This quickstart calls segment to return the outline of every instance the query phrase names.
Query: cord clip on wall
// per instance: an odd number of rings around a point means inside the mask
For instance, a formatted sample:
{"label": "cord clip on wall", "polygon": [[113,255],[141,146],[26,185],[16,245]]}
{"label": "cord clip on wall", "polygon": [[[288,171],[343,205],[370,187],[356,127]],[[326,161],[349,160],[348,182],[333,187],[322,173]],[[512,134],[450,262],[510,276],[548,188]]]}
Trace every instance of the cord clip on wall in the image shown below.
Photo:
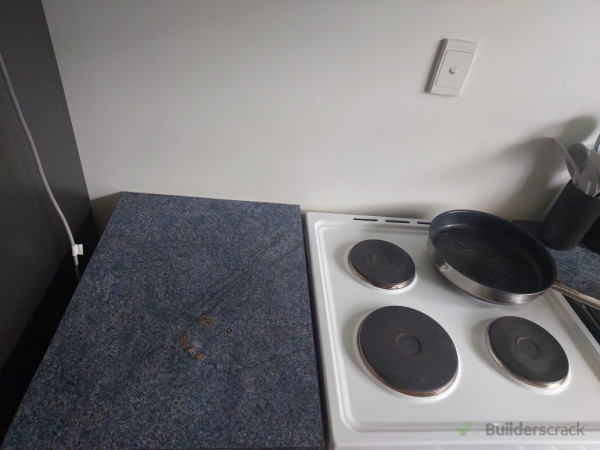
{"label": "cord clip on wall", "polygon": [[0,53],[0,69],[5,80],[11,99],[20,122],[25,133],[35,160],[42,182],[50,200],[60,218],[63,225],[68,236],[71,247],[74,264],[75,272],[78,282],[80,279],[78,255],[83,255],[83,244],[75,244],[73,234],[65,217],[51,190],[47,180],[37,151],[36,146],[28,126],[22,113],[16,94],[14,90],[5,64],[2,56]]}

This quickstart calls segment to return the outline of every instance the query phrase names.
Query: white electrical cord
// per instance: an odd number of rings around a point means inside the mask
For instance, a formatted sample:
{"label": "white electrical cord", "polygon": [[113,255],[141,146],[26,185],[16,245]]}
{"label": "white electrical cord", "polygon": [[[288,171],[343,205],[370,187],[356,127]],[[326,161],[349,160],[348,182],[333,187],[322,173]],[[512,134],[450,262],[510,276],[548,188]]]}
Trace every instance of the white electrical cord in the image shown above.
{"label": "white electrical cord", "polygon": [[47,181],[35,144],[22,112],[8,74],[2,55],[0,53],[0,67],[5,80],[13,103],[19,119],[27,137],[31,149],[34,156],[37,167],[44,186],[49,197],[56,211],[59,216],[66,231],[70,242],[77,280],[80,280],[78,255],[83,255],[83,245],[75,243],[74,238],[67,221],[54,196]]}

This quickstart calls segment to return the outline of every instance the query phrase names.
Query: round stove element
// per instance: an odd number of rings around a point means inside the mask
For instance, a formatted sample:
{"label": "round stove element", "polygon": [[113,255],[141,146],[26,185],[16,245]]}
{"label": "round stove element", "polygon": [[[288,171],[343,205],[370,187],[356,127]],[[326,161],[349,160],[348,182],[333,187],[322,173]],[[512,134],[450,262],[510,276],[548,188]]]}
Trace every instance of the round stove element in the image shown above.
{"label": "round stove element", "polygon": [[458,371],[458,356],[452,340],[443,328],[432,318],[414,309],[400,306],[387,306],[374,311],[365,318],[358,331],[358,343],[360,354],[367,366],[377,378],[392,389],[411,396],[426,397],[440,394],[449,388],[456,378]]}
{"label": "round stove element", "polygon": [[366,240],[358,243],[353,246],[348,255],[348,260],[350,267],[356,275],[366,282],[374,286],[385,289],[399,289],[407,286],[414,280],[416,272],[415,265],[410,255],[401,248],[389,242],[381,240]]}
{"label": "round stove element", "polygon": [[529,385],[544,388],[554,388],[559,386],[566,380],[569,370],[569,363],[566,355],[560,343],[546,330],[532,321],[520,317],[506,316],[495,320],[488,328],[488,344],[492,355],[501,366],[517,379]]}

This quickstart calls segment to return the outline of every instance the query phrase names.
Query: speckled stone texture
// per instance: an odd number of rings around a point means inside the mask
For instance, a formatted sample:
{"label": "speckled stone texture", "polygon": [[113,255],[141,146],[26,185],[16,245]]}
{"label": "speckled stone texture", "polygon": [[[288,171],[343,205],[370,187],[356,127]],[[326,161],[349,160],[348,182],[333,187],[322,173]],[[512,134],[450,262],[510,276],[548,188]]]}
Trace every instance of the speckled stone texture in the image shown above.
{"label": "speckled stone texture", "polygon": [[[581,244],[570,250],[556,250],[547,248],[556,263],[557,269],[557,281],[582,293],[586,294],[600,300],[600,255]],[[515,224],[541,240],[537,234],[542,222],[526,221],[515,221]]]}
{"label": "speckled stone texture", "polygon": [[225,448],[274,447],[323,448],[323,430],[300,212],[297,206],[132,193],[123,193],[50,347],[22,403],[5,440],[4,448]]}

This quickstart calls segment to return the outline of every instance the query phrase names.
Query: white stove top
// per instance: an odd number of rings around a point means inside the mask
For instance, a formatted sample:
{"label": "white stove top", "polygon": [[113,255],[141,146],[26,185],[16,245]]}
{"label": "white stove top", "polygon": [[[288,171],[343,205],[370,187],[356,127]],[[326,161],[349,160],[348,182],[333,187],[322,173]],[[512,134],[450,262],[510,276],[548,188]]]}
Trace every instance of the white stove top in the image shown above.
{"label": "white stove top", "polygon": [[[446,281],[429,260],[426,251],[428,223],[416,220],[320,213],[306,213],[306,224],[329,420],[330,447],[339,448],[389,448],[427,446],[435,448],[494,445],[498,448],[544,445],[548,448],[585,444],[585,448],[600,448],[600,347],[588,333],[561,295],[551,291],[525,305],[505,306],[489,304],[463,294]],[[459,368],[457,379],[447,391],[435,397],[413,397],[394,391],[376,378],[366,367],[359,354],[357,340],[358,326],[369,313],[379,308],[393,305],[406,306],[425,313],[441,325],[451,337],[458,352]],[[544,389],[527,385],[515,379],[502,369],[489,352],[486,342],[487,327],[495,319],[508,315],[524,317],[543,327],[557,339],[567,354],[570,370],[567,380],[557,389]],[[346,257],[353,246],[366,239],[380,239],[398,245],[412,257],[417,273],[415,281],[408,287],[395,291],[376,288],[359,279],[349,268]]]}

